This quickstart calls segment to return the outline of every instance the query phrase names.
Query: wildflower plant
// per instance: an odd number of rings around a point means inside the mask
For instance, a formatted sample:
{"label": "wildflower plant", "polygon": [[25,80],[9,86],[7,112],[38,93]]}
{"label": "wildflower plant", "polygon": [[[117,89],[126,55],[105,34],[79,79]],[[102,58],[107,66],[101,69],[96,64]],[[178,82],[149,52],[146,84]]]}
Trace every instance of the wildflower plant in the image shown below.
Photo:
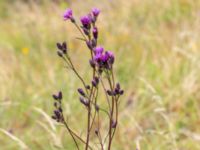
{"label": "wildflower plant", "polygon": [[[81,25],[79,25],[74,17],[71,9],[67,9],[62,17],[66,21],[70,21],[78,30],[82,34],[82,38],[77,38],[85,43],[91,55],[87,62],[91,65],[91,70],[92,78],[90,83],[86,83],[85,79],[80,75],[73,62],[68,52],[67,42],[57,43],[57,54],[63,61],[74,73],[80,81],[82,83],[82,87],[80,87],[76,90],[79,96],[80,105],[81,103],[85,108],[86,113],[87,117],[87,125],[85,137],[83,138],[76,132],[71,129],[67,121],[63,112],[62,102],[63,97],[61,91],[53,95],[54,103],[55,110],[54,110],[52,118],[59,123],[64,125],[72,138],[75,144],[77,149],[80,149],[80,143],[82,143],[86,150],[91,149],[96,149],[107,150],[111,150],[112,143],[114,138],[118,123],[118,111],[119,99],[121,95],[125,92],[121,89],[120,84],[115,82],[113,67],[115,60],[114,54],[110,51],[106,51],[103,47],[98,45],[98,28],[96,23],[101,10],[94,8],[90,13],[80,18]],[[108,106],[104,107],[99,105],[100,98],[98,99],[100,89],[101,87],[104,95],[105,93],[106,100],[102,101]],[[103,113],[107,116],[107,128],[101,128],[101,117],[105,120],[105,117],[100,115]],[[92,142],[94,137],[90,135],[94,134],[98,140],[98,145],[96,145]]]}

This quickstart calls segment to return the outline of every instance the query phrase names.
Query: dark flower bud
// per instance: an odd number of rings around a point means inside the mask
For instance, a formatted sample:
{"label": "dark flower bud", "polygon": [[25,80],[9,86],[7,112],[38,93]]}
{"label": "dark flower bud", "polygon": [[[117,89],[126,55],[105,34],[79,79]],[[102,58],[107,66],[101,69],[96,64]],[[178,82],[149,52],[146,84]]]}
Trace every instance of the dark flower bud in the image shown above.
{"label": "dark flower bud", "polygon": [[109,90],[107,90],[107,94],[110,96],[114,95],[113,94],[113,92]]}
{"label": "dark flower bud", "polygon": [[51,96],[56,100],[58,100],[58,96],[54,94]]}
{"label": "dark flower bud", "polygon": [[94,79],[94,80],[98,85],[99,81],[99,78],[95,76]]}
{"label": "dark flower bud", "polygon": [[97,27],[94,27],[93,30],[93,36],[96,40],[98,37],[98,31]]}
{"label": "dark flower bud", "polygon": [[67,53],[67,50],[65,49],[64,48],[62,52],[65,54]]}
{"label": "dark flower bud", "polygon": [[92,68],[95,68],[95,61],[92,59],[89,61]]}
{"label": "dark flower bud", "polygon": [[56,103],[55,101],[54,106],[57,107],[57,102]]}
{"label": "dark flower bud", "polygon": [[98,129],[95,129],[95,134],[98,135],[99,131]]}
{"label": "dark flower bud", "polygon": [[54,113],[57,118],[61,117],[60,116],[60,114],[58,110],[54,110]]}
{"label": "dark flower bud", "polygon": [[67,49],[67,45],[66,42],[65,43],[64,41],[62,45],[63,49]]}
{"label": "dark flower bud", "polygon": [[83,89],[79,88],[77,91],[79,92],[79,94],[85,97],[85,93],[84,93]]}
{"label": "dark flower bud", "polygon": [[87,107],[89,106],[89,102],[83,98],[81,96],[79,99],[81,103]]}
{"label": "dark flower bud", "polygon": [[125,94],[124,93],[124,90],[120,90],[119,93],[121,95]]}
{"label": "dark flower bud", "polygon": [[52,97],[56,100],[61,100],[62,98],[62,92],[60,90],[57,95],[55,94],[52,95]]}
{"label": "dark flower bud", "polygon": [[86,43],[89,49],[92,50],[93,49],[92,42],[91,41],[87,41]]}
{"label": "dark flower bud", "polygon": [[61,51],[57,51],[57,55],[60,57],[63,57],[63,53]]}
{"label": "dark flower bud", "polygon": [[92,84],[95,88],[97,86],[99,82],[99,78],[95,76],[93,80],[92,79]]}
{"label": "dark flower bud", "polygon": [[117,124],[117,122],[116,121],[112,121],[112,128],[116,128]]}
{"label": "dark flower bud", "polygon": [[95,47],[97,46],[97,40],[96,39],[92,39],[91,42],[92,42],[92,46]]}
{"label": "dark flower bud", "polygon": [[54,115],[50,117],[53,119],[56,120],[57,119]]}
{"label": "dark flower bud", "polygon": [[85,35],[89,35],[89,29],[88,29],[84,27],[82,28],[85,34]]}
{"label": "dark flower bud", "polygon": [[62,50],[62,45],[59,43],[56,44],[58,49],[61,50]]}
{"label": "dark flower bud", "polygon": [[[113,96],[115,96],[119,93],[116,93],[116,91],[114,91],[112,92]],[[118,92],[119,91],[117,91],[117,92]]]}
{"label": "dark flower bud", "polygon": [[86,85],[86,89],[90,90],[88,89],[90,89],[90,85]]}
{"label": "dark flower bud", "polygon": [[109,64],[112,64],[110,65],[114,64],[114,59],[115,61],[114,55],[112,58],[112,55],[109,59]]}
{"label": "dark flower bud", "polygon": [[95,108],[95,109],[98,113],[99,110],[99,107],[96,103]]}
{"label": "dark flower bud", "polygon": [[62,92],[60,90],[58,93],[58,99],[61,100],[62,98]]}
{"label": "dark flower bud", "polygon": [[62,57],[63,53],[66,54],[67,52],[67,46],[66,42],[61,43],[63,44],[57,43],[57,47],[60,51],[57,52],[60,57]]}
{"label": "dark flower bud", "polygon": [[92,79],[92,84],[95,88],[97,85],[97,83],[93,80]]}
{"label": "dark flower bud", "polygon": [[62,113],[62,111],[63,111],[61,107],[60,106],[58,110]]}
{"label": "dark flower bud", "polygon": [[119,94],[119,89],[117,88],[116,87],[114,91],[115,95]]}
{"label": "dark flower bud", "polygon": [[76,22],[74,18],[73,17],[70,19],[72,23],[75,23]]}
{"label": "dark flower bud", "polygon": [[67,46],[66,42],[63,42],[62,46],[62,50],[65,55],[67,52]]}
{"label": "dark flower bud", "polygon": [[118,82],[116,85],[116,89],[120,90],[120,84]]}

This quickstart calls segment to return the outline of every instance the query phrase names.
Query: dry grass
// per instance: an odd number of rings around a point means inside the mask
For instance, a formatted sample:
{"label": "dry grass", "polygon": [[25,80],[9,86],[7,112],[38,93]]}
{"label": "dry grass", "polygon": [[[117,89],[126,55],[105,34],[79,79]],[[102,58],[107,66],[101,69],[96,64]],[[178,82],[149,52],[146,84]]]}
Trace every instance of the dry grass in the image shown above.
{"label": "dry grass", "polygon": [[113,149],[120,150],[132,150],[137,148],[141,150],[200,150],[200,108],[200,32],[199,28],[200,24],[200,0],[169,0],[165,1],[159,0],[103,0],[98,2],[90,0],[81,1],[79,0],[73,1],[69,4],[63,3],[56,4],[50,1],[44,0],[39,4],[32,1],[30,3],[8,0],[10,1],[0,1],[0,104],[0,126],[2,133],[0,131],[0,149],[7,150],[19,149],[23,146],[32,150],[63,149],[74,149],[71,139],[69,139],[64,129],[57,124],[52,124],[47,115],[51,115],[52,107],[52,103],[51,94],[59,89],[64,90],[66,112],[72,125],[72,128],[76,130],[80,129],[79,117],[84,120],[83,111],[85,110],[79,106],[77,95],[74,90],[80,85],[72,73],[67,73],[62,64],[57,58],[55,51],[55,43],[58,41],[68,40],[73,60],[83,76],[87,77],[88,64],[87,59],[83,54],[88,55],[85,51],[87,49],[75,39],[78,33],[74,27],[69,23],[63,21],[61,17],[63,10],[67,7],[73,8],[77,16],[82,15],[94,6],[101,8],[102,12],[99,22],[100,34],[100,43],[108,49],[115,51],[117,59],[115,67],[117,78],[122,84],[126,91],[120,107],[120,122]]}

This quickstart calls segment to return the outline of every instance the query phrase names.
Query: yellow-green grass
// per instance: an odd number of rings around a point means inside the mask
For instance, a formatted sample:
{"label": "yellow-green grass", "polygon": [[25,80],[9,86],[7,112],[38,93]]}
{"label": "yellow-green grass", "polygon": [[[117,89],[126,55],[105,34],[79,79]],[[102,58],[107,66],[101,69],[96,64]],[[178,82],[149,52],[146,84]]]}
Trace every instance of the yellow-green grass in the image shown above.
{"label": "yellow-green grass", "polygon": [[89,52],[84,44],[74,38],[80,34],[70,22],[64,22],[62,18],[63,11],[68,7],[72,8],[77,17],[86,13],[93,7],[99,7],[102,11],[98,23],[100,34],[99,44],[105,46],[106,49],[115,51],[116,56],[115,71],[117,79],[125,90],[125,94],[121,99],[119,125],[113,145],[113,150],[132,150],[137,148],[141,150],[200,150],[200,47],[200,0],[104,0],[100,1],[86,0],[76,0],[68,3],[60,2],[53,2],[45,0],[38,2],[6,1],[0,0],[0,6],[0,129],[0,149],[5,150],[29,149],[36,150],[75,149],[73,142],[64,128],[57,124],[51,125],[52,120],[48,120],[53,110],[51,94],[59,90],[64,91],[64,99],[65,113],[72,128],[80,133],[84,132],[86,110],[79,103],[76,89],[82,85],[71,71],[65,69],[63,63],[56,55],[56,42],[67,41],[69,46],[69,52],[81,75],[89,82],[88,72],[90,68],[88,62]]}

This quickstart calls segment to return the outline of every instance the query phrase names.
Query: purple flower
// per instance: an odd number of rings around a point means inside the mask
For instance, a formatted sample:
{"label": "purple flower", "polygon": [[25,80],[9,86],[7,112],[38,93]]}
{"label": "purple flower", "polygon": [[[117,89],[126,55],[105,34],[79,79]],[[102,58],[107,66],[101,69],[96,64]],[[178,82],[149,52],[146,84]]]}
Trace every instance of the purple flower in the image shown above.
{"label": "purple flower", "polygon": [[107,60],[108,58],[108,63],[112,65],[114,62],[114,54],[110,51],[106,51],[105,53]]}
{"label": "purple flower", "polygon": [[83,15],[80,19],[81,22],[84,28],[85,27],[87,29],[91,28],[90,27],[91,21],[91,17],[88,15],[84,16]]}
{"label": "purple flower", "polygon": [[71,9],[66,9],[66,11],[65,11],[63,16],[64,20],[74,19],[73,18],[73,14]]}
{"label": "purple flower", "polygon": [[98,53],[96,55],[95,53],[94,60],[98,63],[100,63],[102,60],[104,56],[102,55],[104,54]]}
{"label": "purple flower", "polygon": [[114,54],[110,51],[105,51],[107,52],[103,53],[104,50],[103,47],[96,47],[96,49],[94,49],[95,56],[94,57],[95,62],[99,68],[111,69],[114,62]]}
{"label": "purple flower", "polygon": [[99,46],[95,48],[94,51],[95,55],[102,54],[104,50],[104,48],[100,46]]}
{"label": "purple flower", "polygon": [[100,11],[98,8],[93,8],[92,11],[93,16],[96,17],[99,15]]}

